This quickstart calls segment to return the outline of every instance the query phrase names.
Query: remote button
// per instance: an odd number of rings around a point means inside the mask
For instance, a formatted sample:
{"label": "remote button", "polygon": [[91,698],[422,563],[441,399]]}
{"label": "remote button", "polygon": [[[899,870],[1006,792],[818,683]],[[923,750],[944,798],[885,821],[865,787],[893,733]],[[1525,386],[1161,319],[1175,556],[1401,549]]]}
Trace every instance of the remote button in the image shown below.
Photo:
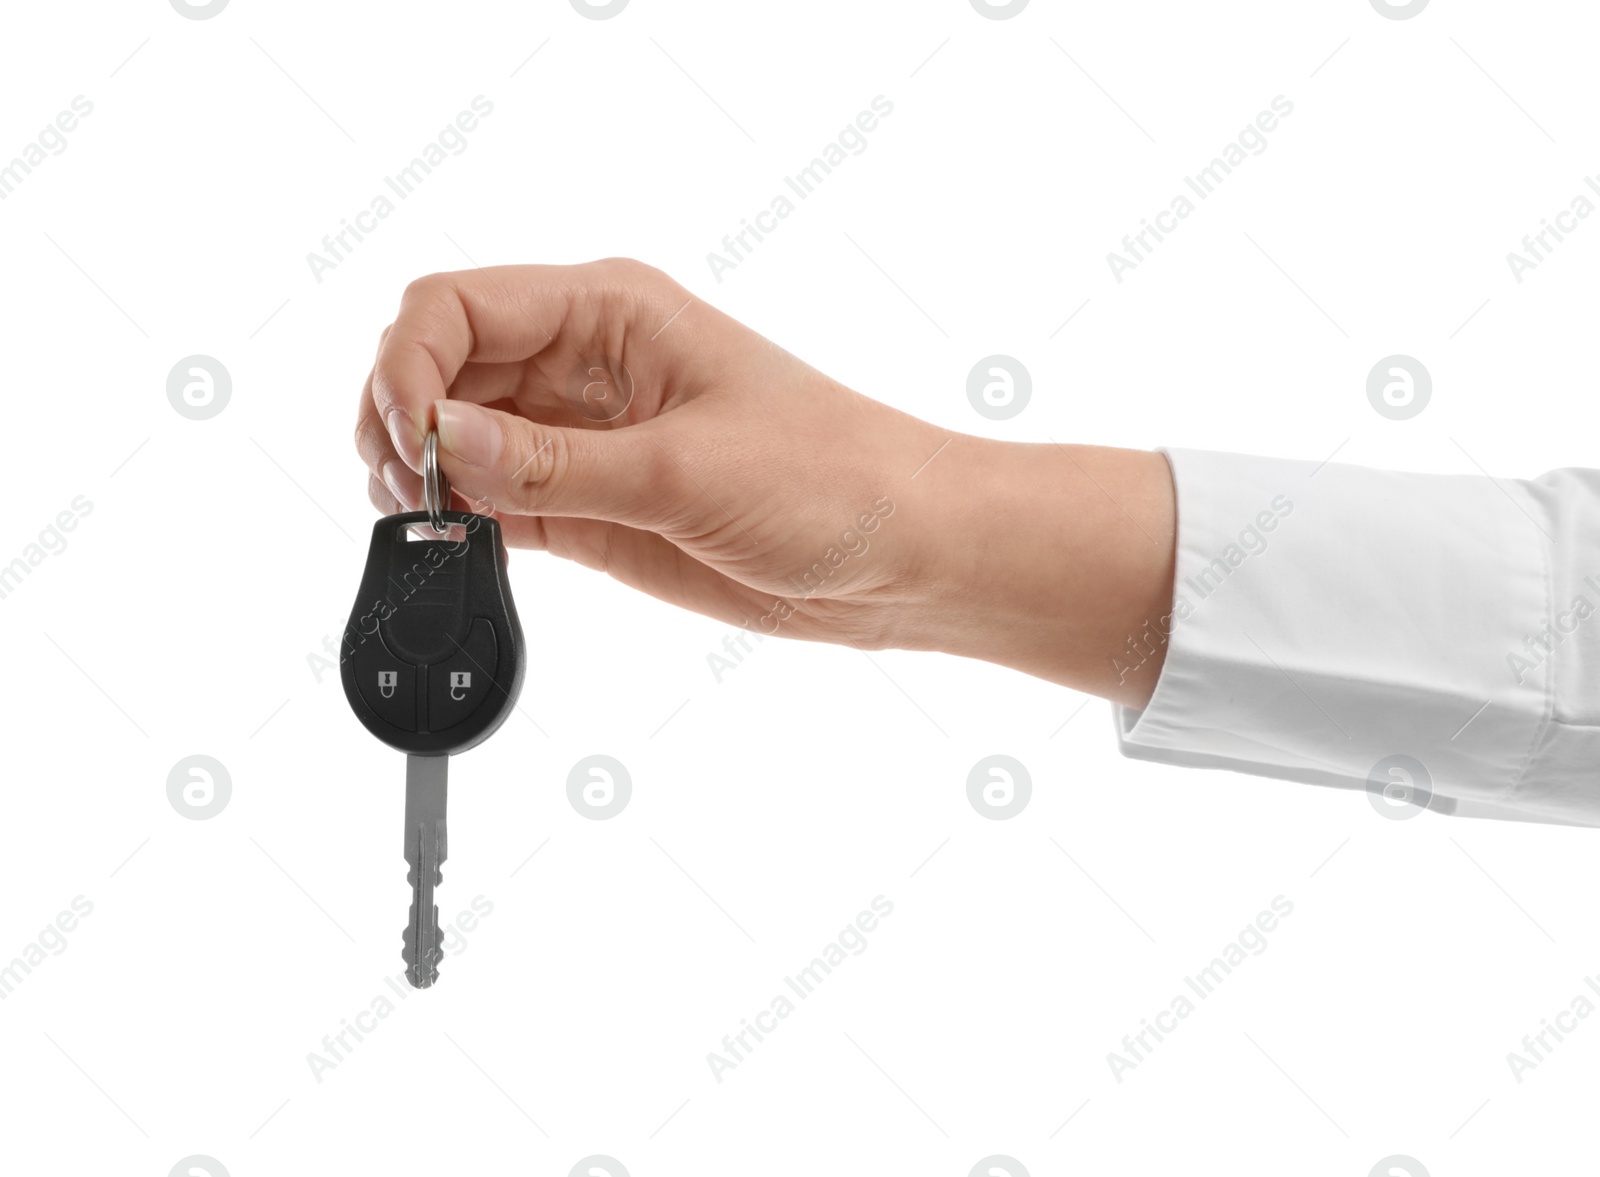
{"label": "remote button", "polygon": [[490,695],[501,691],[495,681],[498,658],[496,638],[492,622],[479,617],[473,623],[466,640],[454,654],[430,665],[428,671],[427,730],[436,732],[453,726],[468,718]]}
{"label": "remote button", "polygon": [[361,644],[352,656],[358,690],[363,700],[381,720],[405,731],[416,730],[417,669],[395,657],[386,647],[379,635],[373,635]]}

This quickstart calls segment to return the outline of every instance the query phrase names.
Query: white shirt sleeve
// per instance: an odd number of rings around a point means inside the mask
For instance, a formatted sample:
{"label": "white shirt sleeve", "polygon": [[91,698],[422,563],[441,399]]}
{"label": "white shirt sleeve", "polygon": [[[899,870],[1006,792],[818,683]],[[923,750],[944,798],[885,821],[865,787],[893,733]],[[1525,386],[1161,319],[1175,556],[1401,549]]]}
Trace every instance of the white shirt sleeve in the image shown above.
{"label": "white shirt sleeve", "polygon": [[1178,501],[1174,611],[1131,644],[1124,665],[1164,640],[1165,662],[1151,700],[1142,712],[1115,708],[1120,749],[1128,756],[1188,766],[1222,768],[1302,782],[1404,794],[1438,812],[1600,826],[1600,471],[1568,469],[1530,481],[1406,473],[1208,452],[1168,450]]}

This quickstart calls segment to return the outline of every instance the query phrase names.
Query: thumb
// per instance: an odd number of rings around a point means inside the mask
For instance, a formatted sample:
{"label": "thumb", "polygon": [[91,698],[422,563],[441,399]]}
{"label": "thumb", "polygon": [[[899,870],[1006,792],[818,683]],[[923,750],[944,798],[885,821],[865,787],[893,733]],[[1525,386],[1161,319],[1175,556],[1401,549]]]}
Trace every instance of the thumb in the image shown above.
{"label": "thumb", "polygon": [[540,425],[508,413],[461,401],[434,401],[440,465],[454,489],[503,513],[600,519],[653,530],[681,502],[680,487],[686,476],[659,443],[637,426],[614,430],[573,429]]}

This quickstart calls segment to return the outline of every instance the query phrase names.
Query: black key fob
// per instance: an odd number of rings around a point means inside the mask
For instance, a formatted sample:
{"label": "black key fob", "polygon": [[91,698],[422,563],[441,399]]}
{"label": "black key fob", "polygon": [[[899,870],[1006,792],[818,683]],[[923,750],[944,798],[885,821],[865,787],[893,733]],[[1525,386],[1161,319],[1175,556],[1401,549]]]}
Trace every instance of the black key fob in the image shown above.
{"label": "black key fob", "polygon": [[412,755],[451,755],[476,746],[496,731],[515,705],[523,683],[526,660],[523,636],[507,578],[506,554],[498,521],[475,513],[442,512],[448,533],[435,539],[426,511],[387,516],[375,524],[361,586],[343,637],[340,674],[349,705],[369,732],[393,748]]}

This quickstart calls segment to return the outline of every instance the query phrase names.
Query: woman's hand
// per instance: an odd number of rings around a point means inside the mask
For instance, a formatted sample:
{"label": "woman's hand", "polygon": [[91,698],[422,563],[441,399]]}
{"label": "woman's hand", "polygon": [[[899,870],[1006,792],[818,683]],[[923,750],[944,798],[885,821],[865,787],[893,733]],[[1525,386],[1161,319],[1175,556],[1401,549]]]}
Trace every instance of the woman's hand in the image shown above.
{"label": "woman's hand", "polygon": [[369,497],[385,513],[420,508],[421,438],[436,423],[441,465],[463,505],[498,517],[508,543],[570,558],[667,601],[756,632],[876,648],[938,649],[982,657],[1099,693],[1138,699],[1154,685],[1153,666],[1130,688],[1120,626],[1145,625],[1126,613],[1156,610],[1171,590],[1171,489],[1164,459],[1139,452],[989,442],[940,429],[851,391],[693,296],[669,277],[636,261],[611,260],[576,266],[511,266],[429,276],[412,284],[383,340],[361,399],[356,445],[371,471]]}

